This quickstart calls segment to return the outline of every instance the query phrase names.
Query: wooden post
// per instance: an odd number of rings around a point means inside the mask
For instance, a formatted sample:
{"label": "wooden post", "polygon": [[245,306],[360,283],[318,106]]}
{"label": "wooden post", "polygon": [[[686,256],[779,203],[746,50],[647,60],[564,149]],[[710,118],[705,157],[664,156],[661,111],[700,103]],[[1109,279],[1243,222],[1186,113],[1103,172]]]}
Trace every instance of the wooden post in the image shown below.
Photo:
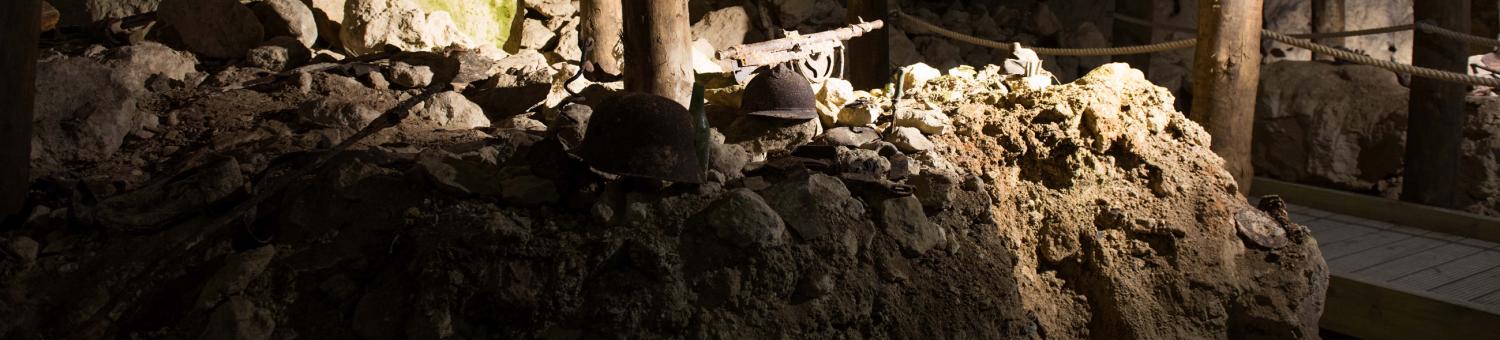
{"label": "wooden post", "polygon": [[[848,50],[845,54],[847,67],[847,77],[857,91],[883,88],[890,82],[891,70],[888,38],[890,30],[882,28],[848,41]],[[849,24],[856,24],[865,21],[883,20],[889,26],[887,0],[849,0],[846,17]]]}
{"label": "wooden post", "polygon": [[685,108],[689,106],[694,78],[688,4],[686,0],[624,0],[625,46],[625,57],[630,61],[623,66],[626,91],[651,93],[669,98],[682,104]]}
{"label": "wooden post", "polygon": [[[1466,85],[1415,77],[1411,81],[1404,177],[1401,199],[1425,205],[1452,207],[1458,192],[1456,179],[1459,175],[1460,147],[1463,139],[1462,128],[1466,117],[1465,108]],[[1413,47],[1413,63],[1418,66],[1463,74],[1467,63],[1467,46],[1461,42],[1433,35],[1416,30]],[[1428,23],[1459,32],[1468,32],[1470,28],[1470,1],[1414,1],[1414,17],[1416,22]]]}
{"label": "wooden post", "polygon": [[590,79],[596,81],[607,78],[614,78],[621,74],[620,60],[616,59],[614,53],[619,46],[623,33],[622,5],[620,0],[581,0],[581,15],[584,21],[581,30],[584,37],[592,40],[592,47],[584,57],[584,61],[593,63],[595,68],[595,74],[588,75]]}
{"label": "wooden post", "polygon": [[5,46],[0,51],[0,218],[19,213],[23,207],[25,196],[29,186],[29,171],[36,67],[40,29],[40,0],[9,0],[0,5],[0,46]]}
{"label": "wooden post", "polygon": [[[1113,24],[1113,40],[1115,46],[1146,45],[1152,43],[1153,31],[1151,27],[1124,22],[1116,19]],[[1116,0],[1115,5],[1115,12],[1127,16],[1154,21],[1154,0]],[[1152,54],[1116,55],[1113,61],[1126,63],[1148,75],[1152,58]]]}
{"label": "wooden post", "polygon": [[[1313,3],[1313,20],[1314,32],[1322,33],[1337,32],[1346,30],[1345,17],[1345,0],[1315,0]],[[1314,41],[1320,44],[1328,46],[1339,47],[1345,46],[1345,38],[1324,38]],[[1325,55],[1316,55],[1314,59],[1331,61],[1335,58]]]}
{"label": "wooden post", "polygon": [[1197,46],[1194,74],[1194,91],[1191,118],[1203,126],[1212,137],[1211,149],[1225,160],[1225,167],[1236,180],[1242,193],[1248,193],[1254,173],[1250,158],[1259,73],[1262,58],[1260,51],[1263,7],[1261,0],[1199,0],[1199,42]]}

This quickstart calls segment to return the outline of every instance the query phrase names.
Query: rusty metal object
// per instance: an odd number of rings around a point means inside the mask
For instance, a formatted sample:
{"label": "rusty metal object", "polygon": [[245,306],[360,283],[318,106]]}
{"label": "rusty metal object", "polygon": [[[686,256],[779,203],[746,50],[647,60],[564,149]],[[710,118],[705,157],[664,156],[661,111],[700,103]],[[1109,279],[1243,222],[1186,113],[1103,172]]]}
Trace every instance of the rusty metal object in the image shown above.
{"label": "rusty metal object", "polygon": [[1246,210],[1237,213],[1234,217],[1238,232],[1244,239],[1257,246],[1269,249],[1276,249],[1284,246],[1289,243],[1285,230],[1280,223],[1271,216],[1259,210]]}
{"label": "rusty metal object", "polygon": [[576,154],[594,169],[619,175],[684,183],[703,183],[704,173],[698,159],[692,119],[686,108],[671,99],[651,94],[636,93],[607,99],[590,118],[583,142],[576,150]]}
{"label": "rusty metal object", "polygon": [[877,177],[876,175],[859,173],[842,173],[838,175],[850,189],[865,195],[872,195],[890,197],[903,197],[912,196],[915,192],[915,188],[910,185],[893,182],[884,178]]}
{"label": "rusty metal object", "polygon": [[806,35],[791,35],[785,38],[757,43],[729,47],[717,53],[718,58],[734,62],[736,67],[753,67],[777,65],[791,61],[804,60],[816,54],[827,53],[843,46],[842,42],[858,37],[883,27],[883,21],[877,20],[870,22],[865,22],[838,29]]}
{"label": "rusty metal object", "polygon": [[839,29],[806,35],[799,35],[794,32],[787,32],[788,37],[757,43],[730,47],[720,51],[716,54],[718,58],[725,61],[737,80],[743,83],[751,73],[760,68],[786,64],[795,65],[806,78],[820,81],[830,77],[843,76],[845,41],[858,37],[883,27],[883,21],[878,20],[871,22],[863,22]]}
{"label": "rusty metal object", "polygon": [[808,80],[789,66],[780,66],[761,70],[745,89],[741,112],[746,115],[795,120],[808,120],[817,118],[815,95]]}

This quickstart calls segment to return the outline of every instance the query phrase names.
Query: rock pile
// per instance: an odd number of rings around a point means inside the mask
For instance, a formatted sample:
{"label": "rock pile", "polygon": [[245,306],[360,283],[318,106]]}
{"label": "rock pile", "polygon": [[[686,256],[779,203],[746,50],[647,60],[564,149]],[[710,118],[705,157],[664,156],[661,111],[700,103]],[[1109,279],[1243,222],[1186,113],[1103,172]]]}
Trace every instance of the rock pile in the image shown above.
{"label": "rock pile", "polygon": [[[1109,64],[1070,84],[1031,88],[1000,67],[908,68],[901,91],[854,91],[840,79],[818,84],[820,118],[802,122],[773,121],[737,115],[741,86],[715,88],[708,108],[707,171],[702,185],[620,178],[591,169],[568,152],[582,142],[596,102],[616,94],[609,84],[572,84],[566,29],[577,23],[569,1],[527,2],[523,25],[564,32],[513,53],[443,47],[346,60],[315,43],[308,61],[276,63],[277,51],[264,51],[267,62],[200,63],[197,56],[154,43],[55,50],[40,66],[37,180],[28,219],[0,235],[0,337],[63,337],[370,338],[659,337],[700,338],[832,337],[851,334],[873,338],[971,337],[1046,338],[1115,334],[1141,338],[1203,338],[1231,335],[1314,338],[1327,274],[1317,247],[1300,225],[1266,219],[1238,195],[1201,129],[1171,109],[1172,95],[1125,66]],[[401,124],[366,136],[355,132],[409,105]],[[786,18],[819,12],[829,1],[777,1],[814,10],[779,13]],[[330,154],[330,148],[357,136],[363,137],[347,152]],[[291,35],[274,45],[289,51],[306,45]],[[332,8],[313,0],[314,17],[333,17]],[[362,13],[343,11],[345,30]],[[582,92],[587,100],[571,101],[564,87]],[[328,155],[326,166],[301,173]]]}
{"label": "rock pile", "polygon": [[[1282,180],[1396,198],[1400,196],[1408,109],[1408,89],[1390,71],[1366,66],[1329,64],[1312,62],[1282,62],[1266,66],[1262,71],[1261,94],[1257,111],[1254,159],[1257,174]],[[1500,112],[1496,97],[1480,95],[1469,97],[1469,114],[1464,133],[1462,172],[1457,186],[1466,190],[1454,208],[1486,215],[1500,215],[1500,204],[1495,198],[1500,191],[1500,161],[1495,156],[1500,147],[1491,129]]]}

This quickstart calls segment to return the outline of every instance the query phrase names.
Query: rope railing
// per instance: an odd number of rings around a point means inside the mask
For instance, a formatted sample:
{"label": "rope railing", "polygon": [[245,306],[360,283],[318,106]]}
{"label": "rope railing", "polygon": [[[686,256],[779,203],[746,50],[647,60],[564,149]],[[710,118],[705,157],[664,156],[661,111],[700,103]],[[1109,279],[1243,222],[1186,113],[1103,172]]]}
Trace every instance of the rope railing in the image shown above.
{"label": "rope railing", "polygon": [[[1360,53],[1313,43],[1310,39],[1377,34],[1419,29],[1437,35],[1471,43],[1500,47],[1500,41],[1470,35],[1420,23],[1412,25],[1405,25],[1354,31],[1291,35],[1262,29],[1262,37],[1355,63],[1383,68],[1394,72],[1443,81],[1479,86],[1500,88],[1500,79],[1474,76],[1376,59]],[[1038,55],[1069,56],[1105,56],[1152,53],[1188,48],[1196,45],[1196,38],[1146,45],[1105,48],[1053,48],[1031,47]],[[948,38],[980,46],[1010,51],[1013,43],[998,42],[949,30],[900,11],[891,12],[900,23],[925,30]],[[1180,30],[1186,28],[1161,25],[1117,14],[1116,18],[1129,18],[1128,22],[1167,29]]]}
{"label": "rope railing", "polygon": [[[1148,45],[1105,48],[1062,48],[1028,47],[1041,55],[1066,56],[1103,56],[1126,55],[1155,53],[1193,47],[1196,43],[1196,39],[1186,39]],[[997,49],[1010,52],[1012,44],[989,40],[949,30],[927,22],[903,12],[893,12],[901,22],[907,25],[921,28],[955,40],[961,41],[979,46]]]}

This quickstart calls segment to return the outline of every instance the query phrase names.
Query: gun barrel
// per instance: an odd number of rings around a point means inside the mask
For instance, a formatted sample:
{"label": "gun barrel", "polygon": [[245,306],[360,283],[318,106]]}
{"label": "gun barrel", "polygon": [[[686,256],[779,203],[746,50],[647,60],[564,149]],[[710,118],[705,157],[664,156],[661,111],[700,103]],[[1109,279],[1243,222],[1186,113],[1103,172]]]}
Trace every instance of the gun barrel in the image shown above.
{"label": "gun barrel", "polygon": [[729,60],[766,59],[764,58],[754,58],[754,54],[767,53],[778,53],[797,50],[798,48],[831,41],[846,41],[863,35],[868,32],[883,28],[883,21],[877,20],[869,22],[865,22],[838,29],[806,35],[795,36],[757,43],[730,47],[716,53],[720,59]]}

